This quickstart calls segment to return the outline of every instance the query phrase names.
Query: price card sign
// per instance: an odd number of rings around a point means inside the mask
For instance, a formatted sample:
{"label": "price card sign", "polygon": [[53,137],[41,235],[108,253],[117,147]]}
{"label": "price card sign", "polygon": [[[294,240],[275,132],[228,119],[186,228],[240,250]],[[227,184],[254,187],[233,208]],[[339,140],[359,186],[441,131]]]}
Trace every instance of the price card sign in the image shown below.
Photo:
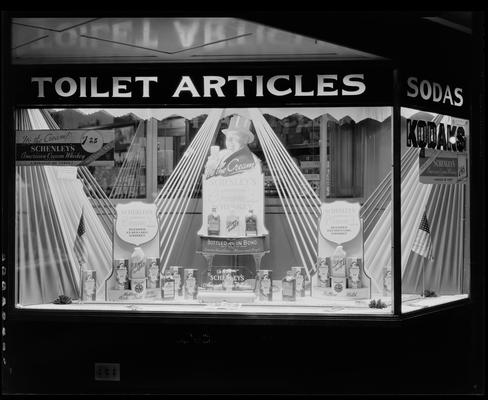
{"label": "price card sign", "polygon": [[359,214],[360,210],[360,203],[352,203],[345,201],[336,201],[331,203],[322,203],[321,209],[322,213],[320,223],[320,231],[324,238],[330,241],[340,244],[350,241],[358,235],[360,231],[360,218]]}
{"label": "price card sign", "polygon": [[139,202],[132,202],[125,204],[118,204],[116,207],[117,217],[115,227],[116,232],[119,238],[126,242],[137,246],[150,241],[155,237],[158,231],[158,226],[156,214],[156,205]]}
{"label": "price card sign", "polygon": [[16,165],[42,165],[97,166],[109,166],[114,165],[114,130],[83,130],[42,130],[16,131]]}

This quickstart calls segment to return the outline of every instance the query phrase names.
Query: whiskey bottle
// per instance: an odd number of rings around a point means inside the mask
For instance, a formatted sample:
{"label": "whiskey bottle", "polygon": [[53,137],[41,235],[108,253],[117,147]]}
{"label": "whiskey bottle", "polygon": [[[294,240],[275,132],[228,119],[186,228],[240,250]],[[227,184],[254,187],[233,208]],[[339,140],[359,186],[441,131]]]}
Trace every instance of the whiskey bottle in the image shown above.
{"label": "whiskey bottle", "polygon": [[147,288],[149,289],[158,288],[159,272],[158,259],[156,258],[148,258],[147,261]]}
{"label": "whiskey bottle", "polygon": [[128,270],[126,264],[126,260],[122,259],[116,261],[116,265],[115,272],[116,282],[115,289],[119,290],[123,290],[128,289],[129,285],[128,276]]}
{"label": "whiskey bottle", "polygon": [[174,300],[176,295],[175,280],[173,276],[169,271],[161,280],[161,298],[164,300]]}
{"label": "whiskey bottle", "polygon": [[330,287],[330,257],[319,257],[318,260],[317,264],[318,276],[318,281],[319,287]]}
{"label": "whiskey bottle", "polygon": [[294,274],[296,281],[296,297],[305,297],[305,275],[303,269],[303,267],[299,266],[294,266],[291,268]]}
{"label": "whiskey bottle", "polygon": [[224,290],[229,291],[234,290],[235,283],[234,280],[234,275],[235,271],[231,269],[224,269],[223,271],[223,275],[222,286]]}
{"label": "whiskey bottle", "polygon": [[347,281],[348,288],[351,288],[356,289],[361,288],[361,282],[360,267],[358,261],[352,261],[351,259],[351,264],[349,268],[348,280]]}
{"label": "whiskey bottle", "polygon": [[184,268],[180,266],[170,266],[169,268],[170,272],[174,279],[175,283],[175,287],[176,295],[179,296],[183,296],[183,270]]}
{"label": "whiskey bottle", "polygon": [[245,232],[246,236],[256,236],[257,234],[257,219],[256,215],[253,214],[253,210],[249,208],[249,212],[245,219]]}
{"label": "whiskey bottle", "polygon": [[259,270],[257,273],[257,285],[256,285],[258,292],[258,299],[261,300],[272,301],[272,293],[273,295],[272,286],[272,270]]}
{"label": "whiskey bottle", "polygon": [[96,301],[96,272],[95,270],[82,270],[82,301]]}
{"label": "whiskey bottle", "polygon": [[287,301],[295,301],[296,299],[296,279],[293,271],[287,271],[287,275],[285,277],[282,282],[282,300]]}
{"label": "whiskey bottle", "polygon": [[226,225],[225,223],[226,231],[226,235],[232,237],[237,237],[241,235],[239,235],[240,229],[239,222],[239,217],[233,209],[228,215],[226,219]]}
{"label": "whiskey bottle", "polygon": [[220,233],[220,217],[217,213],[215,207],[212,208],[212,213],[208,215],[208,235],[211,236],[218,236]]}

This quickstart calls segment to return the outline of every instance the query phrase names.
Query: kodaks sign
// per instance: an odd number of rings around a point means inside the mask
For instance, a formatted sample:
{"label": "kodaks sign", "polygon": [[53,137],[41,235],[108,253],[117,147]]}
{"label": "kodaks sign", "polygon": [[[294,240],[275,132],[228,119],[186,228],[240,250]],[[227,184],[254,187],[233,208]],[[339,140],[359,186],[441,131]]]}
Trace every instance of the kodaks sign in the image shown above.
{"label": "kodaks sign", "polygon": [[406,138],[406,147],[412,147],[427,148],[441,150],[462,152],[465,151],[466,145],[466,133],[464,127],[453,124],[437,123],[430,121],[411,119],[406,119],[406,129],[407,133]]}

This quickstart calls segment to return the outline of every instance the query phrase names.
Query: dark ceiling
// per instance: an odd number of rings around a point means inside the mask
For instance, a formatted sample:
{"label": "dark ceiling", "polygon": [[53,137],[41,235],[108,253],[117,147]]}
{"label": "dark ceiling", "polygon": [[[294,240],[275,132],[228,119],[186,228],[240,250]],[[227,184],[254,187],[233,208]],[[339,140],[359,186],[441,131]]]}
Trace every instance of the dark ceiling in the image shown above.
{"label": "dark ceiling", "polygon": [[470,63],[475,47],[472,31],[476,12],[414,11],[369,11],[365,12],[349,11],[301,11],[273,13],[267,11],[243,14],[239,17],[288,31],[295,32],[321,40],[327,40],[338,45],[354,48],[393,60],[398,65],[421,65],[445,69],[456,63],[457,67]]}

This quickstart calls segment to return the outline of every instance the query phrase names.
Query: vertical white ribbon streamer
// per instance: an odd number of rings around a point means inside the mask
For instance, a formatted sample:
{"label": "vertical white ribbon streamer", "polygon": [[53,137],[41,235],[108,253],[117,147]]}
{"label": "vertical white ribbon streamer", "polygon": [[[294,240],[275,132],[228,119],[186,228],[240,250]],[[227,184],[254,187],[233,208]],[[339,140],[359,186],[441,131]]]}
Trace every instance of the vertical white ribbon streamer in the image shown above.
{"label": "vertical white ribbon streamer", "polygon": [[[262,115],[258,109],[249,109],[259,139],[269,165],[271,174],[277,190],[291,232],[302,263],[306,268],[307,274],[310,278],[310,270],[315,267],[317,252],[317,220],[307,218],[312,218],[309,208],[305,206],[302,197],[314,199],[318,199],[318,197],[288,154],[272,129]],[[320,201],[316,204],[316,208],[320,208]],[[302,193],[297,193],[299,187]],[[301,181],[303,185],[296,185]],[[315,215],[319,215],[316,210]]]}
{"label": "vertical white ribbon streamer", "polygon": [[221,109],[211,110],[206,120],[184,154],[182,158],[161,191],[158,195],[156,200],[158,212],[160,219],[160,240],[161,256],[160,260],[163,272],[167,266],[187,210],[193,193],[200,178],[204,163],[221,117],[223,110]]}

